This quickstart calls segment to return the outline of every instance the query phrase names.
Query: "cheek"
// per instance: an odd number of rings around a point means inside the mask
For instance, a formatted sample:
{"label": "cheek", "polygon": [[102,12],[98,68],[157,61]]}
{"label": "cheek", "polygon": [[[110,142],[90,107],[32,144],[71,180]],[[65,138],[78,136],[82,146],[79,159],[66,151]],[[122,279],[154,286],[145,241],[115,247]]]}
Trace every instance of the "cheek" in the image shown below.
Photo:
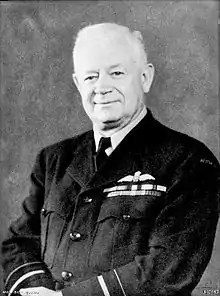
{"label": "cheek", "polygon": [[141,81],[136,79],[133,79],[130,84],[129,87],[129,91],[133,96],[133,97],[137,99],[141,97],[142,97],[143,91],[141,83]]}
{"label": "cheek", "polygon": [[121,86],[121,89],[124,91],[122,92],[127,94],[130,93],[136,93],[139,88],[140,90],[140,84],[139,80],[135,77],[133,76],[131,76],[127,78]]}
{"label": "cheek", "polygon": [[82,100],[84,103],[85,104],[89,104],[93,101],[92,100],[93,91],[87,88],[88,89],[85,89],[80,93],[82,98]]}
{"label": "cheek", "polygon": [[127,86],[123,88],[122,91],[125,98],[125,103],[128,102],[132,103],[137,100],[134,99],[139,95],[139,88],[135,85],[133,83],[129,83],[131,84],[125,85]]}
{"label": "cheek", "polygon": [[132,90],[131,83],[132,85],[132,81],[131,79],[127,79],[127,80],[122,82],[115,85],[115,89],[126,99],[128,97]]}

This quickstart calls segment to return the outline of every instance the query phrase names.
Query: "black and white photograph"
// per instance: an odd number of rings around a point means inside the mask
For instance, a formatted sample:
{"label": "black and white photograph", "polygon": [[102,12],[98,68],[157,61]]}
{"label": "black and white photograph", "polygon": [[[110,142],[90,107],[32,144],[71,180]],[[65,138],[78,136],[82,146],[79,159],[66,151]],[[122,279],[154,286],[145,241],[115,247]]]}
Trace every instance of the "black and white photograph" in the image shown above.
{"label": "black and white photograph", "polygon": [[220,112],[219,89],[219,4],[218,0],[202,1],[162,1],[0,1],[1,55],[1,128],[0,273],[0,294],[10,296],[186,296],[220,295]]}

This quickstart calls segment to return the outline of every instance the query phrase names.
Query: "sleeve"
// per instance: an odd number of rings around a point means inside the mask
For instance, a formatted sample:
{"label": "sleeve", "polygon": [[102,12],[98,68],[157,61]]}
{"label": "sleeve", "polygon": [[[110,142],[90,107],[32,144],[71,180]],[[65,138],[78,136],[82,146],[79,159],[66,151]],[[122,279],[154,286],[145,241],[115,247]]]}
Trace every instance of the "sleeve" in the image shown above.
{"label": "sleeve", "polygon": [[38,155],[30,177],[31,184],[28,197],[24,201],[22,204],[22,214],[17,220],[10,225],[7,237],[2,244],[2,259],[1,259],[4,272],[5,294],[10,295],[17,294],[20,288],[43,286],[54,290],[54,283],[50,272],[45,263],[41,259],[41,252],[40,233],[41,229],[40,222],[40,212],[44,201],[45,185],[45,172],[44,149]]}
{"label": "sleeve", "polygon": [[172,183],[167,193],[166,200],[166,205],[159,214],[156,220],[147,245],[145,254],[135,256],[134,261],[115,269],[109,271],[87,280],[63,289],[62,291],[64,296],[109,296],[113,295],[122,296],[138,296],[143,295],[156,296],[189,295],[198,283],[210,259],[218,220],[219,210],[219,184],[220,180],[219,165],[213,155],[208,150],[204,153],[188,157],[176,170]]}

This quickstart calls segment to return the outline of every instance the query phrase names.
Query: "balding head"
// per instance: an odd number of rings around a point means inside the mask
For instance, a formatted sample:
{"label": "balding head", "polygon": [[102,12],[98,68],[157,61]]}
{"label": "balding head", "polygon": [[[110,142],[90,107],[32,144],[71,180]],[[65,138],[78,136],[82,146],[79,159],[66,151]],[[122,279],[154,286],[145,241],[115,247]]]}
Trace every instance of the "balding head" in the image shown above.
{"label": "balding head", "polygon": [[102,23],[98,24],[92,25],[85,27],[78,32],[74,46],[73,51],[73,60],[75,70],[77,67],[77,61],[79,52],[82,52],[83,48],[88,44],[92,43],[96,46],[100,46],[103,44],[111,44],[111,42],[116,42],[119,44],[123,44],[132,51],[133,60],[137,63],[139,67],[143,68],[147,63],[147,55],[145,49],[144,50],[143,37],[139,31],[132,31],[127,27],[123,26],[113,23]]}

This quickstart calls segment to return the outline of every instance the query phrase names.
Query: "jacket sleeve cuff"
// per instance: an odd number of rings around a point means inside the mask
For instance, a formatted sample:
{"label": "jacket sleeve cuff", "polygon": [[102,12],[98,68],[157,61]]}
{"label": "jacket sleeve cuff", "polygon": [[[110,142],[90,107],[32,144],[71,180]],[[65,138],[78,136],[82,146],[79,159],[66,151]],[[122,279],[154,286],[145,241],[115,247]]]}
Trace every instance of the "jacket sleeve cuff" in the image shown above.
{"label": "jacket sleeve cuff", "polygon": [[117,269],[114,269],[109,272],[90,279],[76,284],[70,287],[65,288],[62,290],[63,296],[111,296],[115,295],[120,296],[129,296],[127,295],[122,283],[118,272]]}
{"label": "jacket sleeve cuff", "polygon": [[22,288],[41,286],[43,286],[50,289],[54,289],[55,285],[51,274],[45,265],[41,262],[30,262],[22,265],[13,270],[9,275],[6,280],[5,285],[5,292],[6,290],[8,296],[15,294],[18,294],[18,291]]}

